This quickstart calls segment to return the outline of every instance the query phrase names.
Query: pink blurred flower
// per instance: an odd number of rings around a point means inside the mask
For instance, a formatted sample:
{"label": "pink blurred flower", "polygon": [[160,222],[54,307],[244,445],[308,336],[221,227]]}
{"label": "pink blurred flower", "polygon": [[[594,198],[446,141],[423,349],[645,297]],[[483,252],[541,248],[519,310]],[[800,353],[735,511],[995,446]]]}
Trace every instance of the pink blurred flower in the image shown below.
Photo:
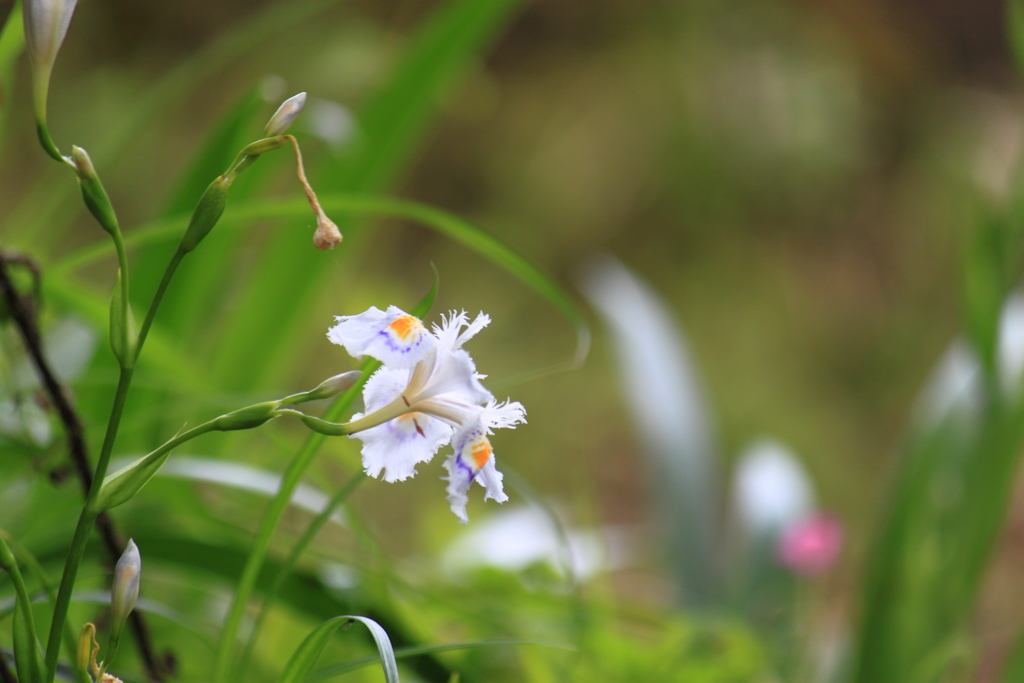
{"label": "pink blurred flower", "polygon": [[776,548],[779,561],[787,568],[800,576],[809,577],[819,575],[831,567],[837,559],[841,551],[844,539],[844,529],[839,520],[832,515],[825,513],[815,513],[789,526],[780,537]]}

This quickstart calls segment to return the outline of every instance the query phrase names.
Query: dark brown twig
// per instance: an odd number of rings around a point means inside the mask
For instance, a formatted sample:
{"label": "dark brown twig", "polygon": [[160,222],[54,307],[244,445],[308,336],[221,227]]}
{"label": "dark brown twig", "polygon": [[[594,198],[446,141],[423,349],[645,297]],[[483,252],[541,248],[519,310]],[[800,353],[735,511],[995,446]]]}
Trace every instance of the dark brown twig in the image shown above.
{"label": "dark brown twig", "polygon": [[5,683],[19,683],[17,678],[10,666],[6,653],[0,648],[0,682]]}
{"label": "dark brown twig", "polygon": [[[70,458],[78,475],[84,493],[87,494],[93,483],[93,475],[84,438],[84,429],[67,396],[66,392],[57,379],[43,353],[41,337],[35,319],[36,303],[32,297],[19,294],[9,275],[8,263],[17,263],[26,267],[32,272],[34,280],[34,297],[38,300],[41,275],[35,263],[24,256],[0,253],[0,289],[12,319],[17,327],[42,383],[67,433]],[[147,623],[141,613],[133,611],[130,616],[130,622],[148,677],[157,683],[164,682],[162,668],[155,653]],[[110,517],[104,512],[97,518],[96,523],[112,564],[120,557],[124,547],[124,542]],[[0,680],[4,676],[0,670]]]}

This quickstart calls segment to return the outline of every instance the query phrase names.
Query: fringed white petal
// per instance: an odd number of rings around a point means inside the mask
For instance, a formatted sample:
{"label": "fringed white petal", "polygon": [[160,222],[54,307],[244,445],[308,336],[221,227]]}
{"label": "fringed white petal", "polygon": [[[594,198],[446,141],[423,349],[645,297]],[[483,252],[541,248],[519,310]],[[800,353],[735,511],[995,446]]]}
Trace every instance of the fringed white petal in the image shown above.
{"label": "fringed white petal", "polygon": [[399,397],[407,385],[411,371],[404,369],[397,369],[381,366],[366,382],[363,389],[363,400],[366,413],[374,412]]}
{"label": "fringed white petal", "polygon": [[520,402],[507,399],[503,402],[499,403],[492,399],[481,410],[481,419],[488,434],[493,433],[493,428],[509,428],[514,429],[516,425],[526,422],[526,411]]}
{"label": "fringed white petal", "polygon": [[[471,323],[465,311],[456,312],[451,310],[447,317],[442,315],[442,324],[433,326],[434,334],[438,337],[442,349],[453,351],[460,349],[465,343],[490,323],[490,317],[481,311]],[[466,326],[465,332],[461,329]]]}
{"label": "fringed white petal", "polygon": [[362,451],[363,466],[369,476],[380,477],[389,482],[404,480],[414,475],[416,464],[430,460],[440,447],[448,443],[454,430],[449,425],[428,415],[420,413],[411,413],[355,434],[351,438],[358,438],[363,442]]}
{"label": "fringed white petal", "polygon": [[360,358],[367,354],[393,368],[411,368],[437,345],[437,338],[428,331],[418,319],[392,305],[385,313],[373,306],[362,314],[351,316],[336,316],[337,324],[328,331],[329,340],[344,347],[353,357]]}

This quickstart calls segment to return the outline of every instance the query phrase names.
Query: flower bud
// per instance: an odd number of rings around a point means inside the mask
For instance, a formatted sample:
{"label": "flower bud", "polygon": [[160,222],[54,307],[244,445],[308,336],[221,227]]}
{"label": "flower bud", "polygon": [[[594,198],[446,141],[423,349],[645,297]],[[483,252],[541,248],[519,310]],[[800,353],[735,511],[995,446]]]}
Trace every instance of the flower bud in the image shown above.
{"label": "flower bud", "polygon": [[220,218],[226,206],[228,190],[232,181],[220,175],[206,190],[194,211],[188,226],[179,246],[180,250],[185,253],[192,251],[209,233]]}
{"label": "flower bud", "polygon": [[24,0],[24,25],[26,42],[33,67],[33,81],[37,122],[44,123],[46,119],[46,104],[50,75],[55,59],[67,32],[77,0]]}
{"label": "flower bud", "polygon": [[248,145],[241,151],[240,155],[257,156],[280,148],[286,144],[280,136],[261,139]]}
{"label": "flower bud", "polygon": [[307,400],[315,400],[327,398],[334,396],[350,388],[359,380],[362,375],[361,371],[355,370],[336,375],[324,381],[313,390],[307,393]]}
{"label": "flower bud", "polygon": [[362,371],[355,370],[334,376],[324,381],[312,390],[281,399],[280,404],[285,405],[293,405],[332,397],[352,387],[362,377]]}
{"label": "flower bud", "polygon": [[[116,640],[114,633],[119,635],[128,616],[135,606],[139,593],[141,569],[141,557],[137,547],[133,540],[129,540],[127,547],[115,566],[114,579],[111,597],[112,642]],[[108,654],[107,659],[111,659],[112,655]]]}
{"label": "flower bud", "polygon": [[116,282],[111,300],[109,320],[109,331],[111,348],[121,367],[126,368],[134,367],[137,353],[138,329],[129,301],[125,297],[125,289],[122,284],[123,273],[118,269]]}
{"label": "flower bud", "polygon": [[272,137],[283,135],[293,123],[304,106],[306,99],[306,93],[302,92],[288,99],[281,105],[268,122],[265,129],[265,133],[267,137]]}
{"label": "flower bud", "polygon": [[214,428],[221,431],[243,430],[257,427],[278,416],[277,410],[280,406],[280,401],[270,401],[246,407],[216,418],[214,422]]}
{"label": "flower bud", "polygon": [[119,228],[115,212],[88,154],[83,148],[72,146],[72,160],[77,171],[84,202],[103,229],[113,236],[119,232]]}

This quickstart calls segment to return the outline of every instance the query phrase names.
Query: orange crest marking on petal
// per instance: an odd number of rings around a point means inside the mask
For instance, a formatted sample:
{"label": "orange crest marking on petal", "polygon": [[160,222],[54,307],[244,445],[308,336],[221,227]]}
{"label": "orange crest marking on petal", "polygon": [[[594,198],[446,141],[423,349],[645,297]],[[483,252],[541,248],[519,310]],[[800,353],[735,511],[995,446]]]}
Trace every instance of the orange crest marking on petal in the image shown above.
{"label": "orange crest marking on petal", "polygon": [[395,333],[398,337],[404,341],[410,334],[422,329],[422,324],[418,319],[410,315],[403,315],[398,317],[388,325],[389,329]]}
{"label": "orange crest marking on petal", "polygon": [[471,455],[478,469],[482,468],[492,456],[492,449],[489,441],[485,438],[481,438],[478,442],[472,445],[471,449]]}

